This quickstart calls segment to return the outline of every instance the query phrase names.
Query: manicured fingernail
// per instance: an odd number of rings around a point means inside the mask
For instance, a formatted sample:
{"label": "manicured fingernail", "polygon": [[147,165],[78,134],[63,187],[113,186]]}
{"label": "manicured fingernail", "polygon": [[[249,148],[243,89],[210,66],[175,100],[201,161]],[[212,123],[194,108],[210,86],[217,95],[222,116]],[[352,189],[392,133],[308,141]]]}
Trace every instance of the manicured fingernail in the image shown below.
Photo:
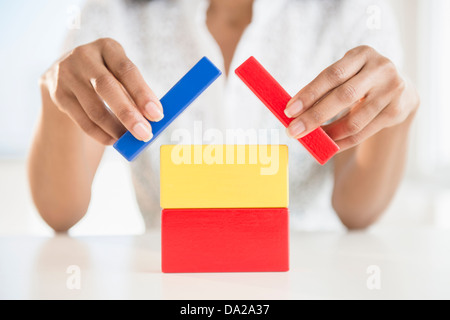
{"label": "manicured fingernail", "polygon": [[151,140],[153,136],[153,135],[150,129],[146,125],[142,123],[137,123],[133,128],[133,132],[138,139],[142,141],[147,142]]}
{"label": "manicured fingernail", "polygon": [[287,117],[291,118],[299,114],[303,109],[303,103],[299,100],[297,100],[291,104],[285,109],[285,113]]}
{"label": "manicured fingernail", "polygon": [[155,102],[151,101],[152,102],[147,103],[144,109],[147,114],[147,116],[151,122],[152,121],[157,122],[162,120],[164,117],[164,115],[160,108]]}
{"label": "manicured fingernail", "polygon": [[295,138],[301,135],[306,129],[306,128],[303,122],[301,121],[299,121],[295,123],[287,129],[288,134],[291,138]]}

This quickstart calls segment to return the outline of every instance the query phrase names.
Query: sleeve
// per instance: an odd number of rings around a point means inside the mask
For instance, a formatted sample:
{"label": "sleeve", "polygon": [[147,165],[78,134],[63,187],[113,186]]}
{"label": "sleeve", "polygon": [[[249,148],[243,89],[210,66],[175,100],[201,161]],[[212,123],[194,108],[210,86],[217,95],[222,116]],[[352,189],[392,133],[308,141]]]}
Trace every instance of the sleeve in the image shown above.
{"label": "sleeve", "polygon": [[342,0],[340,8],[340,19],[341,39],[336,39],[338,43],[340,58],[349,50],[358,46],[365,45],[371,46],[381,54],[392,60],[400,70],[403,65],[403,52],[399,29],[393,9],[385,0]]}

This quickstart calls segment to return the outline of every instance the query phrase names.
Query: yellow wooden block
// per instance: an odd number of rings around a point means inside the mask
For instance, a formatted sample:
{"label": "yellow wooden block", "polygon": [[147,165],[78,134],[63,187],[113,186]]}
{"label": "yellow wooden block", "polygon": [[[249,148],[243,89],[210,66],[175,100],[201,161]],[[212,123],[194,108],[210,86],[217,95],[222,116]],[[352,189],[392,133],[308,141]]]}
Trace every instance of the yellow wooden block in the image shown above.
{"label": "yellow wooden block", "polygon": [[289,197],[288,184],[288,147],[284,145],[194,145],[169,145],[161,146],[160,165],[161,207],[166,209],[177,208],[288,208]]}

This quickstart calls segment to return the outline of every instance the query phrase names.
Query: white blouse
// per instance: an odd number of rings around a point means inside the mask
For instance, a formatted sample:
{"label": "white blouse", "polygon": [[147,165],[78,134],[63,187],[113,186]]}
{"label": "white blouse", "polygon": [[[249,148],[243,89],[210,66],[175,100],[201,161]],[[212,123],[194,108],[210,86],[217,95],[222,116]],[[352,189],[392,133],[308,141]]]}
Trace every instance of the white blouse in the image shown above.
{"label": "white blouse", "polygon": [[[276,130],[280,141],[255,141],[259,143],[276,143],[289,145],[289,163],[291,225],[296,228],[307,229],[326,229],[340,227],[339,222],[331,207],[331,197],[333,178],[333,161],[322,167],[317,163],[298,142],[287,137],[284,128],[277,120],[236,76],[233,71],[252,54],[258,59],[292,96],[313,79],[325,68],[340,58],[350,49],[363,44],[369,45],[391,59],[400,67],[402,55],[397,29],[391,10],[384,1],[361,0],[255,0],[252,21],[245,31],[237,47],[231,65],[229,77],[223,75],[209,88],[137,159],[130,164],[137,200],[147,227],[159,226],[160,217],[159,194],[159,147],[163,144],[175,144],[179,142],[170,138],[179,128],[191,134],[192,140],[184,143],[221,143],[217,141],[193,139],[212,129],[219,129],[225,137],[226,130]],[[113,38],[122,44],[130,58],[136,64],[155,93],[161,98],[202,56],[206,56],[223,71],[224,61],[219,47],[206,27],[206,12],[209,0],[88,0],[81,16],[81,29],[69,31],[64,47],[65,51],[105,36]]]}

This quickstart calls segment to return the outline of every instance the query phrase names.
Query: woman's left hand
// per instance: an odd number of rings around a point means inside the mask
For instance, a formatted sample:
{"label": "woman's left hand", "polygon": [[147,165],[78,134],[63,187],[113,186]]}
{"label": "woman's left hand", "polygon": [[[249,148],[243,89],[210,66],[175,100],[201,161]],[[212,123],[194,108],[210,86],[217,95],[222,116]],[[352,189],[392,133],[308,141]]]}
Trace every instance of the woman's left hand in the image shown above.
{"label": "woman's left hand", "polygon": [[341,113],[347,111],[341,118],[323,127],[329,136],[338,144],[342,151],[358,145],[384,128],[395,126],[403,122],[416,111],[420,103],[417,91],[403,79],[392,62],[369,46],[361,46],[349,51],[343,58],[326,69],[315,79],[298,93],[293,98],[288,104],[285,112],[288,117],[295,118],[287,129],[288,135],[297,139],[301,138]]}

